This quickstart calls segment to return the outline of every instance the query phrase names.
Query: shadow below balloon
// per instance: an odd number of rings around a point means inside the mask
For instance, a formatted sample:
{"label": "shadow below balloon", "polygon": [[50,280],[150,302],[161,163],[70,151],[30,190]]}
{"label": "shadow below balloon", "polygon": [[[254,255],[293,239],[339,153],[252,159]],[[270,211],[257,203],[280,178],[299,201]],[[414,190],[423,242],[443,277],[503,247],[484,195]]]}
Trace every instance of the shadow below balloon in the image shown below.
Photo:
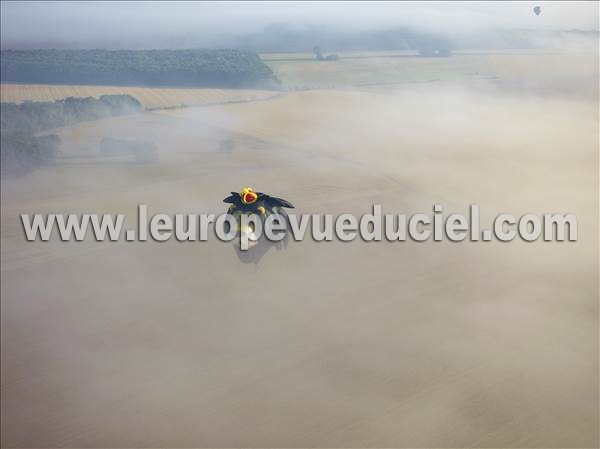
{"label": "shadow below balloon", "polygon": [[240,247],[239,237],[233,240],[233,245],[235,253],[238,258],[242,263],[258,265],[262,258],[270,251],[284,251],[288,246],[290,238],[289,233],[285,233],[284,238],[279,241],[271,241],[263,235],[246,250],[242,250]]}

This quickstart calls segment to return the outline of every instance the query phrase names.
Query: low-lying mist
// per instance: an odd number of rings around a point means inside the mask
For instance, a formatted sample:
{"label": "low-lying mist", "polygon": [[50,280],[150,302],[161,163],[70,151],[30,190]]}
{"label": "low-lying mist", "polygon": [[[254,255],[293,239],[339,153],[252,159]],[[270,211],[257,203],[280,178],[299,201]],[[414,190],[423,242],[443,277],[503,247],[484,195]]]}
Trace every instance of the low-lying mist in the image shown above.
{"label": "low-lying mist", "polygon": [[[333,51],[366,50],[402,50],[413,37],[431,34],[443,37],[455,43],[455,48],[525,48],[538,46],[537,40],[544,37],[561,38],[591,32],[593,38],[598,39],[598,4],[594,2],[538,2],[534,3],[486,2],[321,2],[317,3],[303,2],[245,2],[181,2],[175,8],[168,2],[141,2],[129,3],[99,2],[78,3],[64,2],[32,2],[21,1],[2,3],[2,49],[61,48],[171,49],[178,48],[247,48],[261,52],[307,51],[315,45],[329,47]],[[534,14],[533,6],[541,6],[541,15]]]}
{"label": "low-lying mist", "polygon": [[[497,78],[291,91],[267,101],[148,112],[93,121],[54,130],[64,143],[57,163],[2,184],[2,210],[3,446],[187,446],[456,447],[597,446],[598,398],[598,107],[596,55],[530,55],[496,60]],[[579,221],[578,242],[322,242],[291,242],[285,250],[269,250],[256,265],[241,263],[231,243],[209,242],[24,242],[19,213],[127,213],[126,225],[135,227],[137,204],[147,204],[151,213],[218,213],[227,209],[221,199],[246,186],[290,200],[298,213],[366,213],[378,202],[386,213],[432,213],[434,203],[444,204],[444,213],[467,212],[470,204],[480,204],[484,229],[498,213],[575,213]],[[98,144],[105,138],[152,141],[160,160],[141,164],[119,156],[106,158],[98,154]]]}

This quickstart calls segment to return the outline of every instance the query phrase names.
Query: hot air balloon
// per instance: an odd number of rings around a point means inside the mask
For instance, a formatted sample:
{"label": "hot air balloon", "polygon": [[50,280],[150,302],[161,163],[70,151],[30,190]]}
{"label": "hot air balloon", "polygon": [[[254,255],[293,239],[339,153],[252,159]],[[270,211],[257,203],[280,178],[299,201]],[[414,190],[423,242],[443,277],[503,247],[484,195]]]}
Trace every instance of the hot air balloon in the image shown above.
{"label": "hot air balloon", "polygon": [[539,16],[541,13],[541,7],[539,6],[535,6],[533,9],[533,12],[537,15],[535,16]]}

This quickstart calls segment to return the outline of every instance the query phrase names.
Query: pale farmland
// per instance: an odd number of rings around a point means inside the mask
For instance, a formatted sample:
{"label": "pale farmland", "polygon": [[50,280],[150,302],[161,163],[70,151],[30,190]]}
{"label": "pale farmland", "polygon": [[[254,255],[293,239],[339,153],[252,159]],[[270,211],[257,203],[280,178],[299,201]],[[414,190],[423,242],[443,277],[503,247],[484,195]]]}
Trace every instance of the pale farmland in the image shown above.
{"label": "pale farmland", "polygon": [[[64,150],[56,162],[21,178],[2,181],[2,335],[9,344],[3,352],[2,393],[6,411],[1,441],[5,447],[259,447],[597,447],[598,399],[598,137],[597,56],[582,54],[459,55],[448,59],[379,56],[318,63],[302,55],[264,56],[288,91],[269,100],[155,111],[88,122],[52,131],[62,138]],[[433,213],[433,204],[442,204],[444,217],[479,203],[483,230],[498,213],[574,213],[580,222],[577,242],[431,241],[316,242],[309,238],[267,253],[257,264],[241,263],[231,243],[204,241],[97,242],[90,237],[82,242],[25,242],[20,213],[126,213],[125,229],[135,229],[139,204],[147,204],[150,213],[223,213],[223,197],[248,185],[291,201],[297,213],[364,214],[380,203],[385,213]],[[157,163],[137,164],[130,158],[102,158],[97,145],[105,136],[152,141],[161,155]],[[164,98],[141,100],[147,107],[191,102],[183,91],[160,89]],[[71,94],[70,87],[58,87],[52,99]],[[36,91],[20,86],[22,99]],[[78,88],[83,97],[95,88]]]}
{"label": "pale farmland", "polygon": [[[318,89],[323,88],[346,89],[392,88],[405,85],[447,83],[492,83],[506,85],[510,83],[543,90],[546,86],[551,89],[570,87],[573,91],[574,83],[582,77],[593,75],[597,69],[597,59],[590,57],[590,53],[570,53],[531,51],[499,51],[495,52],[458,52],[449,58],[420,58],[408,52],[372,52],[341,53],[339,61],[317,61],[311,53],[273,54],[260,55],[287,89]],[[548,67],[553,67],[552,71],[548,72]]]}

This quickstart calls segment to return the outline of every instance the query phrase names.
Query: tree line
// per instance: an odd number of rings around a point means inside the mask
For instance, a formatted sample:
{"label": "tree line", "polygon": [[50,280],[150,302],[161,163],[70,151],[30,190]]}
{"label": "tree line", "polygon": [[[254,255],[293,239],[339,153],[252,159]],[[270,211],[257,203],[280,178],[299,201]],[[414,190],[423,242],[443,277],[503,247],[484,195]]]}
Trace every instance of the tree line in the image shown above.
{"label": "tree line", "polygon": [[204,50],[63,50],[49,49],[51,50],[1,50],[0,55],[0,69],[2,82],[53,84],[72,84],[174,87],[268,87],[277,85],[277,81],[269,67],[253,51],[230,49]]}
{"label": "tree line", "polygon": [[28,101],[21,104],[5,103],[0,103],[0,162],[2,175],[21,175],[50,161],[58,154],[61,142],[59,137],[55,134],[39,136],[35,134],[43,131],[84,121],[133,113],[142,110],[142,106],[137,99],[128,95],[104,95],[98,99],[90,97],[86,98],[69,98],[52,102],[34,102]]}

